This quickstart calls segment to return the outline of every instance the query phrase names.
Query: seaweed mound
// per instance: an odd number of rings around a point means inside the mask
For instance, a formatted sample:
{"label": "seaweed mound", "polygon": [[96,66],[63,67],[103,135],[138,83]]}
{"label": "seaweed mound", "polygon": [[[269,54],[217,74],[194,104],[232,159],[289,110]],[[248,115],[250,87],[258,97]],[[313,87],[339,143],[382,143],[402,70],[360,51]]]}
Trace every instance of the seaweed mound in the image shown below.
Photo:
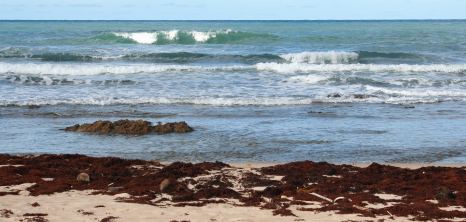
{"label": "seaweed mound", "polygon": [[119,134],[142,135],[152,133],[158,133],[162,134],[171,133],[184,133],[193,131],[194,129],[185,122],[176,122],[163,124],[159,121],[157,126],[152,126],[152,122],[141,120],[129,120],[119,120],[114,122],[108,121],[104,121],[100,120],[90,124],[75,125],[64,129],[65,131],[82,132],[102,133],[107,134]]}
{"label": "seaweed mound", "polygon": [[[334,212],[338,214],[356,214],[368,217],[373,217],[375,222],[384,220],[375,218],[381,216],[396,221],[451,221],[464,220],[466,216],[466,174],[465,168],[436,167],[423,167],[416,169],[402,168],[374,163],[364,169],[350,165],[338,165],[321,162],[303,161],[247,170],[233,167],[221,162],[188,163],[176,162],[166,165],[153,161],[107,157],[92,157],[76,154],[46,154],[35,156],[30,155],[20,156],[5,154],[0,154],[0,186],[9,186],[27,183],[35,183],[27,189],[31,196],[46,195],[73,190],[93,190],[92,194],[112,195],[124,193],[131,195],[126,198],[116,198],[120,202],[146,204],[158,207],[173,206],[177,207],[192,206],[200,207],[212,203],[216,204],[221,203],[241,207],[256,207],[266,210],[272,210],[273,215],[294,216],[299,212]],[[20,195],[20,190],[12,189],[0,192],[0,196],[11,195]],[[87,181],[78,181],[75,176],[84,173],[91,178]],[[0,209],[0,218],[14,214],[6,209]]]}

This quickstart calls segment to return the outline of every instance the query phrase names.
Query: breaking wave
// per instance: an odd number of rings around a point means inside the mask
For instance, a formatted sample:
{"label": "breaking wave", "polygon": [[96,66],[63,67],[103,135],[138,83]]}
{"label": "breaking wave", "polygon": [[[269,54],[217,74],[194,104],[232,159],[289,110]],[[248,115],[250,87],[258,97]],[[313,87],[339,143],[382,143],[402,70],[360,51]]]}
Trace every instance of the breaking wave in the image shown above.
{"label": "breaking wave", "polygon": [[[92,96],[73,98],[65,98],[41,99],[14,101],[0,100],[0,106],[24,106],[37,105],[41,106],[50,105],[96,105],[100,106],[119,105],[156,104],[175,104],[198,105],[225,106],[282,106],[305,105],[316,103],[378,103],[401,104],[434,103],[444,101],[465,101],[465,92],[444,90],[436,91],[428,91],[392,90],[375,87],[369,87],[367,94],[336,94],[337,96],[330,94],[307,97],[257,97],[253,96],[247,97],[238,97],[234,98],[228,97],[192,97],[188,96],[184,97],[165,97],[161,96],[130,98],[123,98],[112,96]],[[374,95],[368,92],[373,90],[377,92]]]}
{"label": "breaking wave", "polygon": [[113,65],[91,64],[81,64],[77,65],[73,64],[60,64],[48,63],[36,64],[32,63],[24,64],[18,64],[0,63],[0,73],[11,74],[43,75],[55,75],[78,76],[91,76],[109,74],[117,75],[124,74],[153,73],[159,73],[171,71],[198,71],[202,70],[206,71],[213,70],[241,70],[247,68],[246,66],[215,66],[211,67],[195,66],[173,65]]}
{"label": "breaking wave", "polygon": [[113,61],[162,63],[183,63],[198,62],[215,63],[219,62],[224,63],[241,63],[245,64],[268,63],[274,62],[280,64],[300,63],[307,64],[383,64],[387,65],[391,64],[395,65],[400,64],[423,64],[427,61],[433,61],[436,59],[426,59],[429,55],[402,53],[392,53],[370,52],[365,51],[349,52],[342,51],[314,52],[305,51],[299,53],[277,54],[263,53],[265,54],[215,54],[195,52],[131,52],[124,54],[113,53],[113,55],[104,55],[92,52],[88,53],[54,52],[35,52],[30,49],[19,47],[7,47],[0,50],[0,58],[6,59],[23,60],[34,60],[59,62],[63,61],[78,62],[90,62]]}
{"label": "breaking wave", "polygon": [[354,52],[336,52],[333,51],[329,52],[309,52],[295,53],[280,55],[280,57],[287,61],[294,63],[299,63],[320,64],[345,64],[349,63],[356,62],[358,58],[358,54]]}
{"label": "breaking wave", "polygon": [[180,65],[155,65],[147,64],[130,65],[98,64],[91,63],[81,64],[39,63],[41,64],[31,63],[22,64],[14,63],[0,63],[0,73],[7,74],[51,75],[90,76],[95,75],[112,74],[116,75],[125,74],[152,73],[159,73],[173,71],[228,71],[252,69],[260,71],[268,71],[287,74],[288,73],[302,73],[321,72],[326,73],[349,72],[388,72],[399,73],[422,72],[434,72],[462,74],[466,72],[466,64],[448,65],[443,64],[435,65],[409,65],[405,64],[397,65],[352,64],[318,64],[296,63],[281,63],[271,62],[269,63],[259,63],[254,65],[208,66]]}
{"label": "breaking wave", "polygon": [[153,44],[157,45],[176,44],[232,44],[241,43],[248,40],[269,39],[276,39],[277,37],[271,34],[263,34],[229,30],[215,31],[190,31],[173,30],[169,31],[138,32],[113,32],[100,34],[92,39],[109,43],[132,44]]}
{"label": "breaking wave", "polygon": [[366,64],[316,64],[294,63],[289,64],[272,62],[270,63],[259,63],[254,66],[257,70],[266,71],[272,71],[282,73],[295,73],[318,72],[398,72],[402,73],[413,72],[431,72],[454,73],[462,73],[466,72],[466,64],[454,64],[448,65],[444,64],[426,65],[410,65],[406,64],[392,65]]}

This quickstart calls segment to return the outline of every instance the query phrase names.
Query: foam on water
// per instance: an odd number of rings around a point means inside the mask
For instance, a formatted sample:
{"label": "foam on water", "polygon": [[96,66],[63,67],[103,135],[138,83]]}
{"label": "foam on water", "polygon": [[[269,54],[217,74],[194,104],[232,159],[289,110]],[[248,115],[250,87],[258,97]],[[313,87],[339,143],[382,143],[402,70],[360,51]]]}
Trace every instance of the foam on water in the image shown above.
{"label": "foam on water", "polygon": [[42,99],[22,101],[4,101],[0,100],[0,106],[20,106],[37,105],[41,106],[46,105],[96,105],[100,106],[117,105],[157,104],[178,104],[201,105],[224,106],[246,106],[250,105],[257,106],[269,106],[292,105],[304,105],[313,103],[313,98],[295,98],[291,97],[271,98],[225,98],[193,97],[150,97],[128,98],[102,97],[93,97],[89,96],[90,97],[61,99]]}
{"label": "foam on water", "polygon": [[319,75],[308,75],[304,76],[295,76],[290,78],[289,81],[294,82],[304,82],[310,84],[315,84],[321,81],[328,80],[326,79],[330,78],[329,76]]}
{"label": "foam on water", "polygon": [[462,73],[466,71],[466,64],[453,64],[449,65],[445,64],[427,65],[410,65],[406,64],[392,65],[366,64],[319,64],[293,63],[288,64],[282,63],[271,62],[269,63],[259,63],[254,66],[257,70],[269,71],[273,71],[281,73],[313,72],[362,72],[366,71],[373,72],[397,72],[403,74],[407,72],[432,72],[455,73]]}
{"label": "foam on water", "polygon": [[282,96],[264,97],[256,95],[250,95],[246,97],[220,97],[212,95],[210,96],[166,96],[162,95],[152,96],[141,95],[133,96],[129,95],[120,97],[116,97],[108,92],[101,92],[103,95],[93,95],[87,94],[77,95],[78,92],[58,96],[54,95],[45,95],[34,98],[6,98],[0,99],[0,107],[37,105],[41,106],[70,105],[95,105],[100,106],[123,105],[139,105],[143,104],[162,105],[196,105],[219,106],[285,106],[308,105],[316,103],[373,103],[406,104],[433,103],[449,101],[466,101],[466,93],[460,91],[450,90],[431,90],[427,91],[405,90],[396,90],[374,87],[368,87],[367,91],[353,93],[351,89],[339,89],[342,93],[335,96],[324,91],[315,90],[316,94],[307,96]]}
{"label": "foam on water", "polygon": [[139,43],[144,44],[151,44],[157,41],[157,39],[158,33],[151,33],[145,32],[141,32],[139,33],[114,33],[114,35],[123,37],[124,38],[132,39],[133,40]]}
{"label": "foam on water", "polygon": [[443,64],[433,65],[409,65],[405,64],[395,65],[354,64],[318,64],[292,63],[288,64],[271,62],[272,63],[260,63],[250,66],[235,65],[229,66],[201,66],[179,65],[139,65],[91,64],[81,64],[77,65],[71,64],[40,63],[41,64],[29,63],[22,64],[6,63],[0,63],[0,73],[15,74],[19,74],[42,75],[46,74],[61,75],[79,75],[126,74],[149,73],[157,73],[171,71],[190,71],[213,70],[233,70],[256,69],[260,71],[272,71],[280,73],[317,72],[396,72],[402,74],[412,72],[431,72],[454,73],[464,73],[466,70],[466,64],[448,65]]}
{"label": "foam on water", "polygon": [[281,55],[279,56],[289,62],[298,63],[323,64],[331,63],[332,64],[348,63],[354,60],[358,59],[358,54],[354,52],[339,52],[331,51],[329,52],[309,52],[293,53]]}
{"label": "foam on water", "polygon": [[209,40],[209,39],[216,38],[218,34],[227,34],[234,31],[230,30],[218,31],[188,31],[173,30],[169,31],[144,32],[113,32],[114,35],[133,40],[141,44],[155,44],[158,40],[162,39],[170,41],[179,40],[182,35],[188,35],[192,37],[196,42],[203,43]]}
{"label": "foam on water", "polygon": [[366,86],[367,90],[379,93],[394,95],[417,97],[466,97],[466,93],[464,90],[458,89],[453,89],[449,90],[441,89],[436,90],[432,89],[428,89],[428,90],[420,88],[413,88],[408,90],[394,89],[389,89],[380,87]]}
{"label": "foam on water", "polygon": [[0,63],[0,73],[13,74],[44,75],[58,75],[81,76],[90,76],[107,74],[114,75],[128,74],[149,73],[158,73],[170,71],[197,71],[206,70],[204,71],[213,70],[241,70],[247,68],[246,66],[212,66],[212,67],[176,65],[121,65],[109,64],[105,65],[99,64],[81,64],[77,65],[73,64],[65,64],[43,63],[38,64],[32,63],[20,64],[4,63]]}

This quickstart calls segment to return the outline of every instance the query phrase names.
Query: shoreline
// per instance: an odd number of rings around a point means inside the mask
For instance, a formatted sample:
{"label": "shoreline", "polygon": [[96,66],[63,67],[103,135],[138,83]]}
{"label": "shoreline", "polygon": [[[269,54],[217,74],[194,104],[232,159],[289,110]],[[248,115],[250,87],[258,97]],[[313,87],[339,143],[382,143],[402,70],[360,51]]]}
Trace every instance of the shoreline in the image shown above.
{"label": "shoreline", "polygon": [[[463,168],[466,164],[427,164],[419,163],[387,164],[369,163],[335,164],[320,162],[304,161],[285,163],[223,163],[219,162],[185,163],[180,162],[162,163],[152,161],[132,160],[110,157],[92,157],[75,154],[24,156],[0,154],[0,221],[116,221],[191,221],[256,221],[260,222],[277,221],[416,221],[435,220],[466,221],[466,172]],[[89,181],[77,181],[80,173],[87,173]]]}
{"label": "shoreline", "polygon": [[[450,167],[457,168],[466,167],[466,163],[462,164],[463,163],[422,163],[418,162],[408,163],[385,163],[373,162],[383,165],[393,166],[396,167],[412,169],[417,169],[423,167]],[[232,163],[228,162],[227,164],[228,164],[235,167],[251,168],[257,168],[274,166],[278,165],[289,164],[287,163],[253,163],[255,162],[247,163]],[[352,166],[364,168],[369,166],[373,163],[330,163],[328,164],[343,165],[350,165]],[[170,164],[170,162],[164,162],[164,164]]]}

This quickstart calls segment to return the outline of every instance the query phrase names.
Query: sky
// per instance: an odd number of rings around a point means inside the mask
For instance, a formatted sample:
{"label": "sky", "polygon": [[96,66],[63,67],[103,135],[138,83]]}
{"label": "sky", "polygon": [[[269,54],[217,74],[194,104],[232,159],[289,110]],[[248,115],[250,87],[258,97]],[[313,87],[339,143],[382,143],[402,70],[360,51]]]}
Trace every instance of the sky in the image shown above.
{"label": "sky", "polygon": [[156,0],[102,0],[98,1],[84,0],[0,0],[0,20],[7,20],[362,20],[379,19],[383,20],[400,19],[466,19],[466,0],[168,0],[164,1]]}

